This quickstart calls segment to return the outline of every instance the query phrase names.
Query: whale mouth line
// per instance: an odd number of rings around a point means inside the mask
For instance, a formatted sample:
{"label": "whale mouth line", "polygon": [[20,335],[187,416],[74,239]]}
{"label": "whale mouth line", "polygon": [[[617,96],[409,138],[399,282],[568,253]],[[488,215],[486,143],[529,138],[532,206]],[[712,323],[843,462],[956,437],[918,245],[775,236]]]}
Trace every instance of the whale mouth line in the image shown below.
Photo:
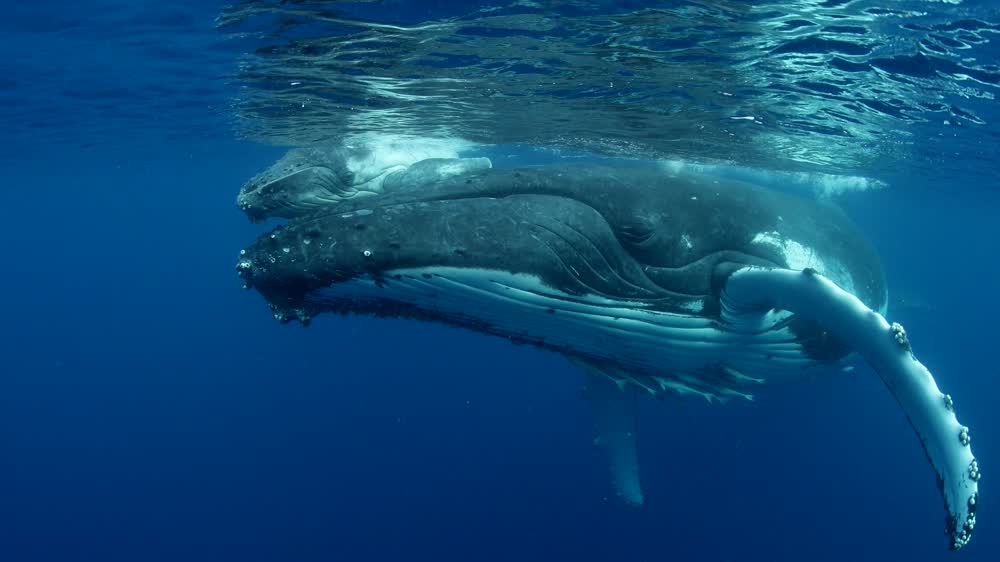
{"label": "whale mouth line", "polygon": [[289,171],[281,176],[261,182],[257,182],[255,186],[248,189],[244,187],[244,192],[248,194],[253,194],[265,189],[273,189],[281,183],[300,176],[307,173],[328,173],[332,175],[336,172],[327,166],[318,164],[314,164]]}

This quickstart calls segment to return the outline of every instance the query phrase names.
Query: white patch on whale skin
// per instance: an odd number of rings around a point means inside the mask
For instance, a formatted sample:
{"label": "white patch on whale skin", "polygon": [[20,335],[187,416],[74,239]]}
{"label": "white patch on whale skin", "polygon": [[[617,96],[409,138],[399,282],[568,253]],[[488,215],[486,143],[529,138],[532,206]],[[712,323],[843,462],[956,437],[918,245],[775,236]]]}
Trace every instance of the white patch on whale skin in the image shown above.
{"label": "white patch on whale skin", "polygon": [[[553,347],[567,354],[593,360],[612,362],[622,369],[651,375],[682,372],[694,372],[724,364],[749,376],[770,381],[808,376],[835,364],[822,364],[807,356],[794,334],[782,327],[756,325],[764,331],[754,333],[727,329],[715,320],[694,314],[680,314],[651,310],[642,302],[626,302],[595,296],[573,296],[548,286],[535,276],[490,270],[436,267],[432,268],[388,271],[378,281],[362,277],[311,293],[308,300],[314,303],[396,301],[441,314],[461,324],[477,327],[481,331]],[[782,315],[766,315],[768,321],[777,322]]]}
{"label": "white patch on whale skin", "polygon": [[[456,160],[440,166],[436,169],[441,178],[445,178],[466,173],[469,171],[470,167],[467,163],[461,160]],[[492,167],[492,165],[488,159],[482,158],[485,162],[478,167],[488,169]]]}
{"label": "white patch on whale skin", "polygon": [[352,149],[353,153],[346,161],[346,168],[362,181],[367,181],[391,172],[403,170],[419,161],[434,158],[458,158],[460,153],[475,148],[474,144],[460,139],[448,138],[424,138],[379,134],[357,135],[343,143],[346,148]]}
{"label": "white patch on whale skin", "polygon": [[688,301],[681,304],[679,308],[689,311],[693,314],[697,314],[701,313],[704,309],[705,304],[703,300],[691,300],[693,301]]}
{"label": "white patch on whale skin", "polygon": [[821,258],[819,253],[795,240],[783,237],[778,231],[756,233],[751,243],[761,245],[767,245],[778,250],[784,259],[788,268],[792,270],[799,271],[809,268],[814,269],[832,280],[847,291],[854,294],[854,286],[853,279],[848,269],[836,261]]}
{"label": "white patch on whale skin", "polygon": [[674,176],[688,172],[709,176],[720,179],[737,180],[757,185],[790,189],[794,191],[811,191],[821,198],[830,198],[846,193],[887,188],[887,184],[880,180],[861,176],[831,174],[816,172],[792,172],[737,166],[730,163],[717,163],[686,161],[674,159],[658,161],[666,173]]}

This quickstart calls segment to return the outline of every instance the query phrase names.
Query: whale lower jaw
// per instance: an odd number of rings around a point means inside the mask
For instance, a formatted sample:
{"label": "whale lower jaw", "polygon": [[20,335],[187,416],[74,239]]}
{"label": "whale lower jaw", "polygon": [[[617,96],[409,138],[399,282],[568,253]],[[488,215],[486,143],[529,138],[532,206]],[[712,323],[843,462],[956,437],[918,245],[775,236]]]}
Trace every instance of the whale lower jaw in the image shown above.
{"label": "whale lower jaw", "polygon": [[630,385],[653,394],[666,390],[701,395],[709,400],[730,396],[753,397],[748,391],[764,382],[810,376],[821,370],[842,368],[846,362],[821,362],[809,357],[795,335],[786,328],[773,326],[787,315],[771,314],[772,329],[753,334],[723,329],[713,318],[643,309],[644,303],[613,300],[597,296],[572,296],[545,285],[535,276],[492,270],[436,267],[385,272],[376,278],[355,278],[312,293],[305,299],[310,309],[433,319],[557,351],[565,355],[604,365],[603,373],[621,386]]}

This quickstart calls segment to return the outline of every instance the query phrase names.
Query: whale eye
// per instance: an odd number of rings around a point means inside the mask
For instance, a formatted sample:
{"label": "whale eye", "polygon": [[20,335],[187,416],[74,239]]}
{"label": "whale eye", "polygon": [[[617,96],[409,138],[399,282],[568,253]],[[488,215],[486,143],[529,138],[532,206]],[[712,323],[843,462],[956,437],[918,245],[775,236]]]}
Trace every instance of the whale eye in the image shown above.
{"label": "whale eye", "polygon": [[636,220],[628,223],[619,225],[615,230],[616,235],[618,236],[622,243],[634,246],[639,246],[645,243],[651,239],[655,233],[655,229],[649,225],[644,221]]}

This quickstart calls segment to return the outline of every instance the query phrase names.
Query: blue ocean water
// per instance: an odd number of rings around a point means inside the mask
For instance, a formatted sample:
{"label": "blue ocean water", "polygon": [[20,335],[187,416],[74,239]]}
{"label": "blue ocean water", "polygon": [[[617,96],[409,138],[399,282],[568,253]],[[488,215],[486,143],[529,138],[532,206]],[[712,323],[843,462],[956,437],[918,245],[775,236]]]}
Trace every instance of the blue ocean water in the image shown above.
{"label": "blue ocean water", "polygon": [[[0,561],[135,560],[877,560],[996,559],[1000,550],[991,481],[998,463],[995,341],[998,215],[997,155],[1000,13],[990,2],[526,2],[245,2],[98,0],[87,2],[6,5],[0,23],[0,142],[4,317],[0,341]],[[935,477],[907,420],[871,371],[766,388],[752,402],[721,405],[677,398],[641,401],[639,426],[646,505],[634,509],[615,499],[576,368],[553,354],[446,327],[387,319],[320,317],[308,328],[274,322],[258,295],[241,291],[233,270],[238,251],[260,233],[232,204],[239,187],[292,146],[347,136],[408,135],[465,139],[500,161],[522,162],[589,155],[670,159],[836,197],[880,251],[893,296],[889,317],[900,322],[971,430],[984,475],[976,536],[962,553],[949,554]]]}

